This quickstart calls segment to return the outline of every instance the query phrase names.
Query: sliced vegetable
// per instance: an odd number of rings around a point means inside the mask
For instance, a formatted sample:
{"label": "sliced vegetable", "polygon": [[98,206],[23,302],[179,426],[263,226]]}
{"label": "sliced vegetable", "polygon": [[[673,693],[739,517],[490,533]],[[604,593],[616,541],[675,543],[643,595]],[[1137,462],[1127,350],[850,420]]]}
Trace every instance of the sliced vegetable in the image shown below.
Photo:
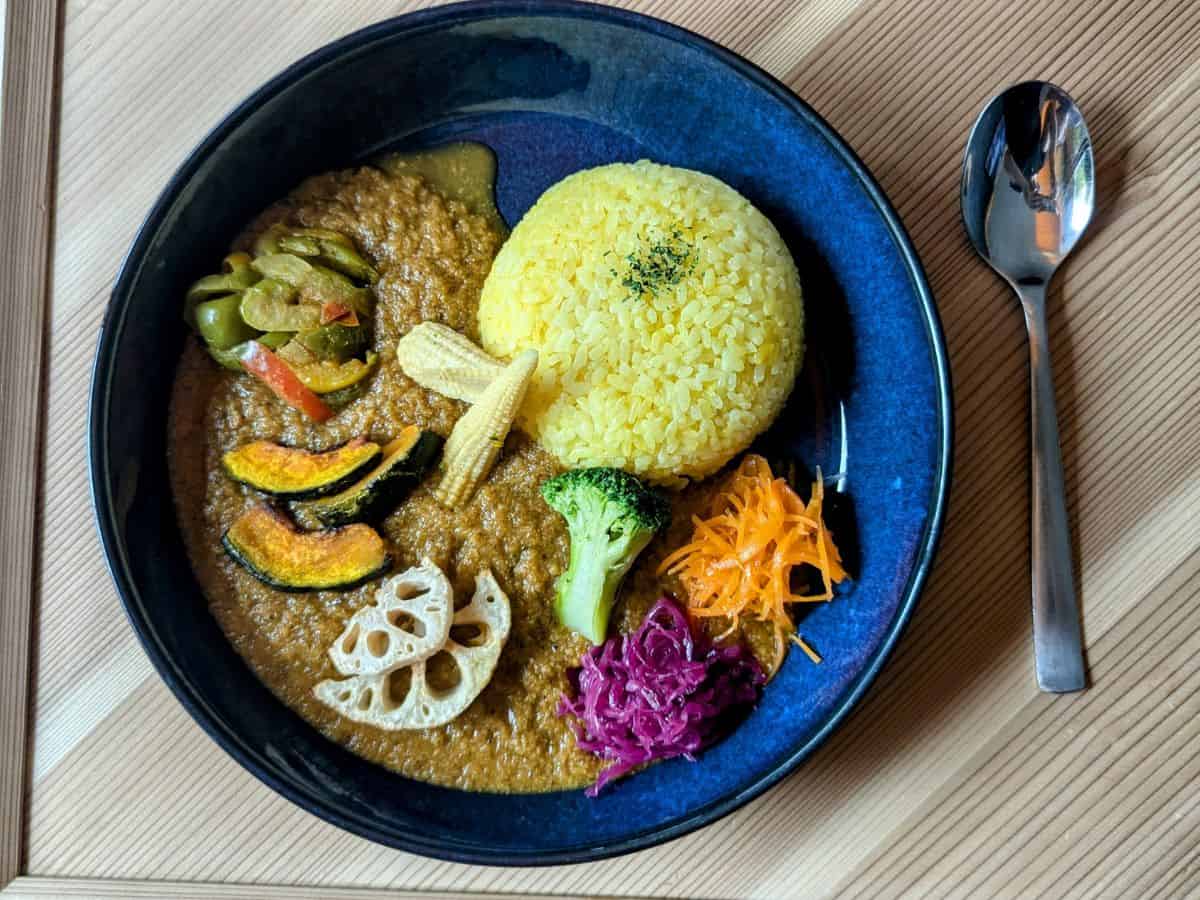
{"label": "sliced vegetable", "polygon": [[255,339],[273,351],[285,345],[292,339],[292,333],[284,331],[267,332]]}
{"label": "sliced vegetable", "polygon": [[208,345],[207,349],[210,355],[219,365],[226,369],[241,373],[246,372],[241,362],[241,354],[244,348],[245,344],[239,344],[225,351]]}
{"label": "sliced vegetable", "polygon": [[371,315],[373,305],[372,295],[369,290],[355,286],[345,275],[327,268],[315,265],[294,254],[276,253],[256,257],[252,264],[263,276],[290,285],[299,291],[302,299],[318,305],[329,302],[339,302],[348,306],[361,316]]}
{"label": "sliced vegetable", "polygon": [[243,445],[223,455],[222,464],[227,474],[234,480],[276,497],[290,499],[309,499],[334,493],[350,484],[382,456],[380,445],[358,437],[339,447],[320,452],[285,446],[266,441],[258,441]]}
{"label": "sliced vegetable", "polygon": [[448,507],[456,507],[467,500],[495,463],[516,415],[538,362],[538,351],[530,349],[522,352],[506,367],[455,425],[446,443],[442,478],[434,493],[439,502]]}
{"label": "sliced vegetable", "polygon": [[325,404],[335,411],[343,408],[363,396],[368,382],[364,379],[346,388],[323,395],[320,398]]}
{"label": "sliced vegetable", "polygon": [[330,589],[345,590],[379,577],[390,568],[391,561],[383,539],[367,525],[353,525],[340,529],[315,533],[299,533],[281,513],[264,504],[259,504],[242,513],[222,536],[222,544],[230,557],[262,582],[281,591],[294,592]]}
{"label": "sliced vegetable", "polygon": [[[511,628],[511,611],[509,601],[489,571],[476,575],[476,590],[469,604],[454,613],[451,627],[478,629],[483,635],[481,640],[466,646],[449,637],[442,649],[430,657],[375,673],[355,675],[347,679],[321,681],[312,691],[317,700],[347,718],[386,730],[434,728],[453,720],[471,705],[490,681]],[[433,675],[440,661],[457,674],[457,680],[449,686],[434,683]]]}
{"label": "sliced vegetable", "polygon": [[249,255],[242,253],[233,253],[225,257],[222,266],[222,273],[203,277],[190,286],[185,296],[184,318],[189,326],[195,327],[194,311],[197,304],[207,299],[241,291],[256,283],[262,276],[252,268]]}
{"label": "sliced vegetable", "polygon": [[288,228],[280,223],[276,223],[263,230],[256,238],[253,245],[253,253],[255,257],[272,254],[276,254],[280,252],[279,238],[288,232]]}
{"label": "sliced vegetable", "polygon": [[594,644],[603,643],[619,585],[637,557],[658,531],[666,526],[670,518],[669,505],[662,495],[646,486],[635,476],[614,468],[586,468],[567,471],[545,482],[540,489],[545,502],[566,519],[570,537],[570,552],[568,566],[556,583],[555,612],[562,623]]}
{"label": "sliced vegetable", "polygon": [[193,283],[189,288],[184,301],[193,303],[229,293],[236,293],[249,287],[261,280],[261,275],[253,269],[249,268],[232,273],[226,273],[206,276]]}
{"label": "sliced vegetable", "polygon": [[360,324],[356,312],[348,306],[339,302],[322,303],[320,310],[320,323],[324,326],[338,321],[347,326],[356,326]]}
{"label": "sliced vegetable", "polygon": [[317,394],[328,394],[348,388],[360,382],[373,372],[378,362],[378,354],[368,351],[365,361],[354,358],[341,363],[317,361],[292,366],[293,371],[303,384]]}
{"label": "sliced vegetable", "polygon": [[320,309],[318,305],[303,301],[296,289],[288,284],[272,278],[264,278],[241,294],[240,312],[244,322],[261,331],[284,331],[293,332],[318,327],[320,320]]}
{"label": "sliced vegetable", "polygon": [[[253,267],[265,277],[281,281],[297,289],[312,289],[313,278],[320,282],[319,273],[314,274],[314,266],[304,259],[294,254],[279,251],[257,255],[252,262]],[[330,296],[322,299],[334,300],[338,297]]]}
{"label": "sliced vegetable", "polygon": [[297,367],[307,365],[317,361],[316,355],[294,339],[290,339],[276,350],[277,356],[295,370]]}
{"label": "sliced vegetable", "polygon": [[580,748],[610,762],[585,794],[593,798],[611,781],[648,762],[680,756],[693,760],[698,752],[714,743],[728,728],[757,702],[765,679],[758,661],[741,645],[715,646],[691,630],[687,619],[674,600],[664,597],[657,602],[634,634],[610,638],[603,646],[590,648],[582,658],[580,668],[567,673],[572,693],[561,696],[557,715],[568,716]]}
{"label": "sliced vegetable", "polygon": [[426,322],[413,327],[397,344],[397,361],[404,372],[421,386],[452,398],[475,403],[491,383],[496,380],[504,369],[504,364],[493,358],[460,333],[438,323]]}
{"label": "sliced vegetable", "polygon": [[346,623],[341,633],[327,651],[336,669],[344,675],[377,674],[429,658],[446,645],[454,615],[453,588],[441,569],[426,557],[420,565],[388,578],[376,591],[374,602],[360,608]]}
{"label": "sliced vegetable", "polygon": [[335,230],[316,227],[297,227],[287,229],[286,234],[297,239],[317,241],[321,243],[332,242],[353,249],[355,245],[351,238],[344,234]]}
{"label": "sliced vegetable", "polygon": [[278,237],[278,250],[310,258],[349,277],[362,284],[373,284],[378,278],[378,273],[357,251],[352,240],[346,236],[332,230],[313,228],[300,228],[287,231]]}
{"label": "sliced vegetable", "polygon": [[[211,345],[207,347],[209,354],[223,367],[242,374],[246,371],[241,361],[241,355],[245,349],[245,341],[228,349],[218,349]],[[277,349],[290,341],[292,336],[290,332],[271,332],[264,334],[260,334],[254,339],[272,351]]]}
{"label": "sliced vegetable", "polygon": [[[721,617],[729,619],[728,634],[736,628],[742,615],[771,623],[775,627],[776,655],[772,670],[783,660],[787,638],[805,648],[788,609],[792,604],[824,601],[833,598],[833,585],[847,578],[831,535],[822,518],[823,485],[819,473],[810,500],[806,505],[784,479],[774,477],[766,460],[751,453],[745,457],[711,505],[706,516],[694,518],[695,529],[691,540],[668,556],[659,567],[659,574],[669,573],[678,577],[686,590],[690,615],[698,618]],[[801,567],[810,567],[820,576],[821,590],[815,593],[797,593],[793,588],[793,571]]]}
{"label": "sliced vegetable", "polygon": [[300,332],[294,339],[320,359],[341,362],[364,353],[370,344],[370,330],[364,325],[352,326],[339,322]]}
{"label": "sliced vegetable", "polygon": [[246,324],[241,315],[241,296],[235,293],[225,296],[201,302],[195,307],[194,314],[195,327],[210,349],[227,350],[242,342],[256,337],[260,331]]}
{"label": "sliced vegetable", "polygon": [[304,236],[284,230],[278,236],[275,249],[270,252],[286,252],[305,257],[317,257],[320,253],[320,244],[315,238]]}
{"label": "sliced vegetable", "polygon": [[302,412],[315,422],[323,422],[334,413],[314,392],[303,384],[291,368],[263,344],[255,339],[239,345],[238,356],[243,368],[260,379],[284,402]]}
{"label": "sliced vegetable", "polygon": [[442,439],[435,433],[408,426],[392,441],[384,447],[383,458],[376,467],[358,482],[331,496],[293,505],[293,511],[298,521],[306,527],[334,527],[358,521],[376,522],[386,517],[423,478],[435,460],[442,446]]}

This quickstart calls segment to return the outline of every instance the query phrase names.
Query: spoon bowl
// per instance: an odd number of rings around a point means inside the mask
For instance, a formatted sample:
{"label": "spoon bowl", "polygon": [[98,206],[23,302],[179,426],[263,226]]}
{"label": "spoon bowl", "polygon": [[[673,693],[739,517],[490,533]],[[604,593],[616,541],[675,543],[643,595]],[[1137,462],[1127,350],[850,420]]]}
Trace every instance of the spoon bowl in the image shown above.
{"label": "spoon bowl", "polygon": [[1015,86],[994,97],[980,115],[971,134],[963,161],[961,203],[964,226],[977,252],[1009,283],[1047,282],[1076,244],[1090,221],[1094,208],[1094,161],[1089,133],[1079,108],[1064,90],[1046,82],[1027,82]]}
{"label": "spoon bowl", "polygon": [[1064,90],[1046,82],[1033,81],[1015,85],[992,99],[980,115],[969,138],[963,161],[960,196],[962,217],[969,238],[979,255],[1014,288],[1023,306],[1030,342],[1031,426],[1031,558],[1035,661],[1038,684],[1043,690],[1055,692],[1078,691],[1087,685],[1076,594],[1045,310],[1046,289],[1052,275],[1081,238],[1094,212],[1094,162],[1090,137],[1080,109]]}

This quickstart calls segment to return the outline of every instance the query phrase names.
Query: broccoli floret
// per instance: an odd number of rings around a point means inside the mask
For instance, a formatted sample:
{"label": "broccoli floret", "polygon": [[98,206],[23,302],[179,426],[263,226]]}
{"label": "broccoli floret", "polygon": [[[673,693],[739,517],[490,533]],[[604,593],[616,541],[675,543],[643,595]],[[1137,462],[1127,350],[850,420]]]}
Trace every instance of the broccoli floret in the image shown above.
{"label": "broccoli floret", "polygon": [[568,471],[545,482],[540,490],[545,501],[566,519],[570,538],[569,564],[556,584],[556,612],[562,623],[597,645],[604,641],[618,586],[638,555],[670,518],[668,503],[662,494],[649,488],[634,476],[614,468],[586,468]]}

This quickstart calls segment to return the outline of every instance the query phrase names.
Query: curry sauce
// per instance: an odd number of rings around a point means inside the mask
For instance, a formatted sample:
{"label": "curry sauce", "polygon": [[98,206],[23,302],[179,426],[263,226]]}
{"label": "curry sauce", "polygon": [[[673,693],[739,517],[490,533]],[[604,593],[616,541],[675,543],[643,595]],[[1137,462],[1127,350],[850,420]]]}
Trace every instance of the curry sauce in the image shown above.
{"label": "curry sauce", "polygon": [[[380,364],[361,397],[320,425],[278,401],[260,381],[218,368],[195,338],[189,338],[174,383],[169,430],[169,463],[178,517],[192,563],[216,621],[256,674],[279,698],[332,740],[372,761],[414,778],[463,789],[521,792],[577,787],[595,779],[601,762],[576,748],[570,727],[555,714],[567,669],[577,664],[588,643],[559,624],[553,612],[554,581],[568,563],[568,538],[563,520],[542,501],[538,486],[561,469],[548,453],[519,431],[510,434],[495,469],[466,504],[449,510],[434,501],[427,480],[379,528],[391,547],[396,572],[429,559],[445,572],[460,599],[470,597],[476,573],[490,569],[511,602],[512,630],[493,679],[476,701],[454,721],[435,729],[387,732],[343,719],[311,696],[315,683],[338,675],[326,653],[350,616],[373,598],[378,582],[347,591],[288,594],[262,584],[223,554],[220,536],[257,496],[224,475],[221,455],[249,441],[265,440],[314,449],[327,448],[360,436],[384,444],[408,424],[446,436],[468,406],[422,388],[403,374],[395,360],[395,342],[420,321],[438,321],[478,341],[476,314],[481,287],[505,233],[503,222],[478,184],[441,192],[430,181],[486,168],[486,161],[468,144],[464,158],[386,160],[383,168],[366,167],[313,177],[254,221],[236,243],[242,249],[272,223],[336,230],[350,237],[379,271],[373,342]],[[703,488],[676,498],[675,525],[651,545],[628,579],[612,623],[621,632],[632,630],[662,590],[653,570],[667,546],[682,540],[690,528],[689,511],[703,499]]]}

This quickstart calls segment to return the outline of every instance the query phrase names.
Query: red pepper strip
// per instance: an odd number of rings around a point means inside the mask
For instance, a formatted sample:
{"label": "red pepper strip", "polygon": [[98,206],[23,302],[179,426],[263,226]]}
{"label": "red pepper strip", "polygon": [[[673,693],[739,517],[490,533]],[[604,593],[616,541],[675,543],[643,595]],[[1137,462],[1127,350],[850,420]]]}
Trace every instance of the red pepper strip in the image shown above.
{"label": "red pepper strip", "polygon": [[321,422],[331,417],[333,412],[315,393],[303,384],[288,365],[261,343],[255,340],[250,340],[239,346],[239,360],[246,371],[258,378],[282,400],[289,405],[299,410],[314,421]]}
{"label": "red pepper strip", "polygon": [[359,321],[355,312],[351,307],[337,302],[327,302],[322,305],[320,315],[320,324],[325,325],[335,322],[348,326],[357,326]]}

